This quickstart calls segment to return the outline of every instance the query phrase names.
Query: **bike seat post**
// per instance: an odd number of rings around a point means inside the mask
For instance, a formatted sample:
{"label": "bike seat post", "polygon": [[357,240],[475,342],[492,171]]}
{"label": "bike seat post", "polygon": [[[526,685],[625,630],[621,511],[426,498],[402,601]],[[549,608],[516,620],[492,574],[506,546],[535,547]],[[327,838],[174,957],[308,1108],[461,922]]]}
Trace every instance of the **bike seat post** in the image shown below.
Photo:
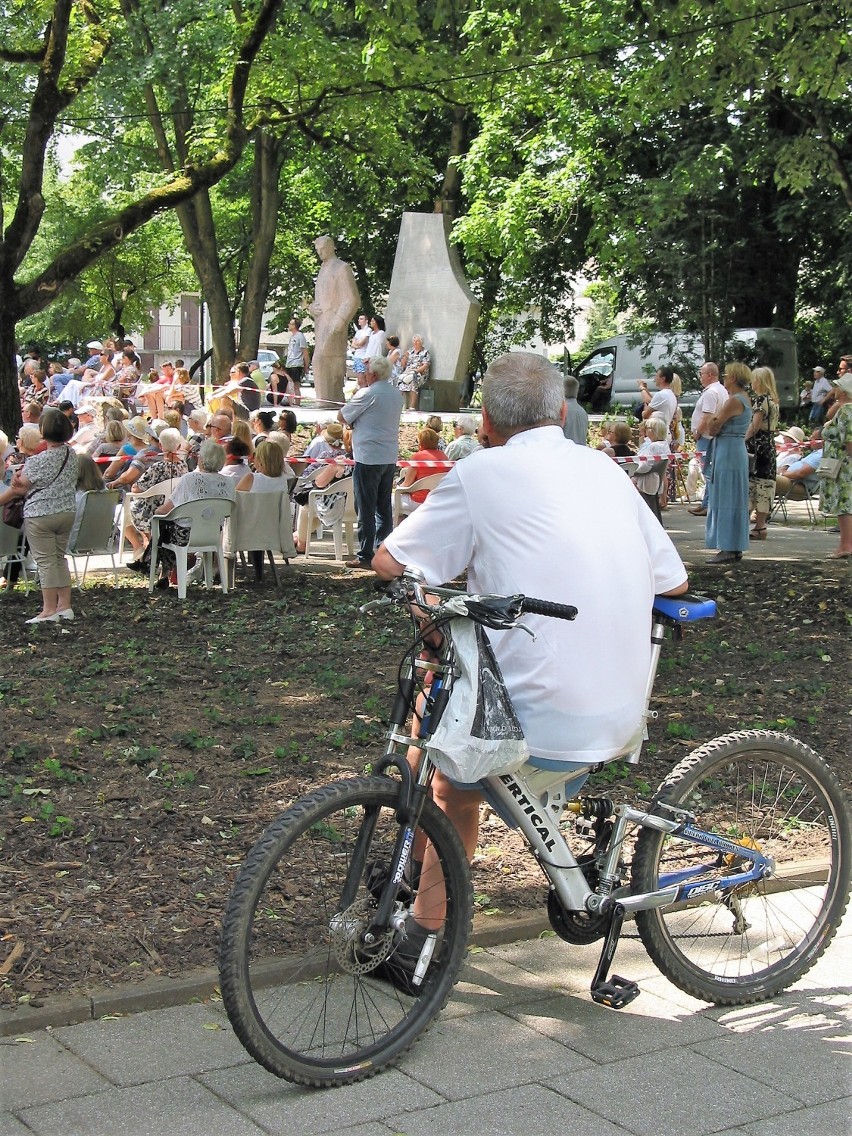
{"label": "bike seat post", "polygon": [[644,741],[648,740],[648,721],[656,718],[656,711],[652,711],[650,707],[663,643],[666,636],[666,628],[662,621],[655,619],[651,631],[651,641],[652,647],[644,699],[644,708],[642,718],[642,735],[638,743],[631,752],[622,758],[629,764],[635,764],[639,761]]}

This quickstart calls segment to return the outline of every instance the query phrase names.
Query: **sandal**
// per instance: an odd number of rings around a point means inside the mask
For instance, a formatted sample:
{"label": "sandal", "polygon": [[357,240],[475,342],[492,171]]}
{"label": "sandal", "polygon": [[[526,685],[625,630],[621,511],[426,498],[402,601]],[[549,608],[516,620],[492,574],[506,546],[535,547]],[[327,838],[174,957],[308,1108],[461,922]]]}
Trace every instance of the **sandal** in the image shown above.
{"label": "sandal", "polygon": [[750,531],[749,536],[751,540],[767,540],[767,526],[760,528],[756,527]]}
{"label": "sandal", "polygon": [[706,561],[707,564],[723,564],[739,562],[742,558],[742,552],[736,551],[721,551],[710,557]]}

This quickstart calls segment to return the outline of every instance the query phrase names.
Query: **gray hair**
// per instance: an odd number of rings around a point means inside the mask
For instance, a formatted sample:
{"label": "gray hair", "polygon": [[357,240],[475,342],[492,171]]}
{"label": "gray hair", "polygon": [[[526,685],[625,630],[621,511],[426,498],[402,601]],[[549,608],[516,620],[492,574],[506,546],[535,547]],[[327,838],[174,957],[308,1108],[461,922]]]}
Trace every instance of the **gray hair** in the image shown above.
{"label": "gray hair", "polygon": [[565,399],[576,399],[579,392],[579,381],[574,375],[567,375],[564,379],[564,395]]}
{"label": "gray hair", "polygon": [[469,414],[462,414],[456,420],[456,425],[464,435],[475,435],[478,428],[478,420]]}
{"label": "gray hair", "polygon": [[647,436],[657,441],[661,441],[666,438],[668,431],[668,425],[665,419],[655,414],[650,416],[644,423]]}
{"label": "gray hair", "polygon": [[369,358],[368,367],[371,373],[380,381],[385,381],[390,377],[391,371],[391,365],[387,358],[381,356]]}
{"label": "gray hair", "polygon": [[281,448],[285,459],[288,454],[291,443],[290,437],[284,431],[270,431],[267,437],[267,441],[278,445]]}
{"label": "gray hair", "polygon": [[18,444],[20,449],[26,449],[34,452],[41,443],[42,439],[41,431],[37,425],[33,424],[24,424],[20,429],[18,435]]}
{"label": "gray hair", "polygon": [[205,439],[200,445],[198,457],[198,467],[207,472],[216,473],[222,469],[225,463],[226,455],[224,446],[211,439]]}
{"label": "gray hair", "polygon": [[209,414],[204,408],[194,408],[189,415],[189,423],[194,426],[202,427],[206,425],[209,419]]}
{"label": "gray hair", "polygon": [[169,427],[161,431],[158,439],[161,449],[166,453],[175,453],[179,451],[182,442],[182,438],[179,430]]}
{"label": "gray hair", "polygon": [[501,355],[489,365],[482,382],[482,396],[483,406],[497,431],[504,434],[545,422],[559,423],[564,399],[562,377],[558,371],[544,356],[521,351]]}

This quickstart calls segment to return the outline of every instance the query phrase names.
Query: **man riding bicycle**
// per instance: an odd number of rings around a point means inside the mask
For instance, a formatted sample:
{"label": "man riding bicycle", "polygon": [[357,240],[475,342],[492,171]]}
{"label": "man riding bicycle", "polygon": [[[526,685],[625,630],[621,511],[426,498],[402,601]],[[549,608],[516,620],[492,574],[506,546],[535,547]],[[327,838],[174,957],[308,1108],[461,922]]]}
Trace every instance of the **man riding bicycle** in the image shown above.
{"label": "man riding bicycle", "polygon": [[[532,755],[546,768],[583,769],[626,752],[641,727],[650,657],[650,616],[654,594],[679,595],[688,589],[686,572],[673,543],[618,466],[602,453],[567,441],[562,431],[565,415],[562,377],[544,356],[515,351],[493,361],[482,382],[482,449],[457,465],[377,550],[371,566],[383,581],[398,577],[408,565],[423,571],[427,584],[440,585],[466,572],[469,592],[533,595],[541,599],[576,605],[580,612],[573,624],[531,615],[523,620],[533,637],[520,628],[488,633]],[[476,848],[481,798],[476,789],[459,787],[437,772],[432,784],[434,799],[453,821],[470,859]],[[413,971],[432,919],[416,905],[408,950],[397,952],[396,963]],[[429,872],[428,851],[423,873]]]}

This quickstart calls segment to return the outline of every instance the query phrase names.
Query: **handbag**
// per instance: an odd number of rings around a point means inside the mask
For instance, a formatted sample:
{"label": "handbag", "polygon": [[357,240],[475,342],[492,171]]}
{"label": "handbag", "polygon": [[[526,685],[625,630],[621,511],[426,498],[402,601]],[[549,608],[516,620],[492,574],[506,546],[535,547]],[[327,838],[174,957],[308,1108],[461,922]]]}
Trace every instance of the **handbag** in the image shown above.
{"label": "handbag", "polygon": [[820,478],[833,480],[839,477],[842,461],[842,457],[829,457],[823,456],[816,471],[816,475]]}
{"label": "handbag", "polygon": [[24,519],[23,512],[25,497],[17,497],[5,503],[3,507],[3,521],[7,526],[18,529],[22,528]]}
{"label": "handbag", "polygon": [[45,485],[32,490],[26,495],[12,499],[3,505],[3,522],[10,527],[22,529],[24,520],[24,506],[26,501],[37,493],[53,484],[61,474],[67,463],[70,453],[70,448],[66,446],[66,453],[60,468],[55,476]]}

